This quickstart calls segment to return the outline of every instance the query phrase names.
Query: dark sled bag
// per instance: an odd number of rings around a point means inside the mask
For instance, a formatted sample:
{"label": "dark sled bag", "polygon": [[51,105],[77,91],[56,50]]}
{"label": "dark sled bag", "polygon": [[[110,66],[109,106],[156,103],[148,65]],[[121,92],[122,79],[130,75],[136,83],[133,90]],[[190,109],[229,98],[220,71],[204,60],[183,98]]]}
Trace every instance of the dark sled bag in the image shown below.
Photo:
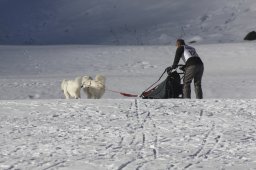
{"label": "dark sled bag", "polygon": [[182,88],[181,79],[179,73],[176,71],[173,72],[169,73],[166,79],[155,87],[154,88],[143,93],[141,96],[144,99],[160,99],[177,98],[181,98],[182,96]]}

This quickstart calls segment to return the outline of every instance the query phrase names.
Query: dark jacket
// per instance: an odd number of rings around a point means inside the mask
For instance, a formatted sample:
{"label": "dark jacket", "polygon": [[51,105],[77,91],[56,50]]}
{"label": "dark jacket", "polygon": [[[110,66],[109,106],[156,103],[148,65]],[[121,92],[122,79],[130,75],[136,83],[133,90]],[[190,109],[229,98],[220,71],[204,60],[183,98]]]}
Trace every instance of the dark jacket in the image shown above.
{"label": "dark jacket", "polygon": [[[184,46],[181,46],[177,48],[176,52],[175,57],[172,68],[176,68],[180,60],[184,54]],[[198,55],[193,57],[192,57],[187,60],[185,64],[186,67],[192,65],[203,65],[203,63],[199,56]]]}

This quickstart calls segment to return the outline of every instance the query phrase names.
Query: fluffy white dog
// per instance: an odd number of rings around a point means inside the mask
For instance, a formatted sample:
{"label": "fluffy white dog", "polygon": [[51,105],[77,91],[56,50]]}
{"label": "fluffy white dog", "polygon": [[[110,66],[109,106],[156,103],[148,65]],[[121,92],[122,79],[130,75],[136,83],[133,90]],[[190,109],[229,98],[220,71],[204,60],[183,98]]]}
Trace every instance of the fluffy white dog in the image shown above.
{"label": "fluffy white dog", "polygon": [[90,79],[86,79],[86,80],[82,82],[82,86],[85,91],[86,91],[88,99],[100,99],[102,97],[105,92],[105,77],[102,75],[96,75],[95,79],[94,80]]}
{"label": "fluffy white dog", "polygon": [[76,79],[74,80],[63,80],[61,84],[61,90],[63,91],[66,98],[67,99],[73,98],[77,99],[81,98],[80,92],[82,84],[82,82],[86,82],[89,79],[93,79],[89,76],[85,76],[81,77],[74,78]]}
{"label": "fluffy white dog", "polygon": [[91,98],[91,96],[88,88],[83,88],[83,83],[84,84],[89,81],[94,79],[91,78],[93,77],[87,76],[83,76],[81,81],[81,85],[80,85],[84,92],[87,96],[87,98]]}

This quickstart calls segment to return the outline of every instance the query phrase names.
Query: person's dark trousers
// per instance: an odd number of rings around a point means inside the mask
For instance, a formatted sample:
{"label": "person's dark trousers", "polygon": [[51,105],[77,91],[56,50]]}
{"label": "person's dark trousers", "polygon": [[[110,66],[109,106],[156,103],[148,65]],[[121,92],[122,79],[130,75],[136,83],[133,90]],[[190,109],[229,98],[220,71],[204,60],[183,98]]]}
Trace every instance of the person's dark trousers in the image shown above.
{"label": "person's dark trousers", "polygon": [[201,99],[203,98],[203,94],[201,84],[203,74],[204,70],[204,66],[203,64],[201,65],[191,65],[186,67],[185,72],[184,78],[183,83],[184,81],[183,94],[183,98],[191,98],[191,83],[194,78],[195,93],[197,99]]}

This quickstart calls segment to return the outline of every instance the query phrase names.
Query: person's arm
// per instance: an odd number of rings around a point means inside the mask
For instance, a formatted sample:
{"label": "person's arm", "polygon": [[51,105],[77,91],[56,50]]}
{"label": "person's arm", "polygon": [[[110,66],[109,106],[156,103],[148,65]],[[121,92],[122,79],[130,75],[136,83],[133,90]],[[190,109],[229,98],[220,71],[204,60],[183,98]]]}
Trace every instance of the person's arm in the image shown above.
{"label": "person's arm", "polygon": [[174,60],[172,67],[172,69],[173,69],[177,68],[178,62],[179,64],[180,58],[181,58],[184,51],[184,47],[182,46],[181,46],[177,48]]}

